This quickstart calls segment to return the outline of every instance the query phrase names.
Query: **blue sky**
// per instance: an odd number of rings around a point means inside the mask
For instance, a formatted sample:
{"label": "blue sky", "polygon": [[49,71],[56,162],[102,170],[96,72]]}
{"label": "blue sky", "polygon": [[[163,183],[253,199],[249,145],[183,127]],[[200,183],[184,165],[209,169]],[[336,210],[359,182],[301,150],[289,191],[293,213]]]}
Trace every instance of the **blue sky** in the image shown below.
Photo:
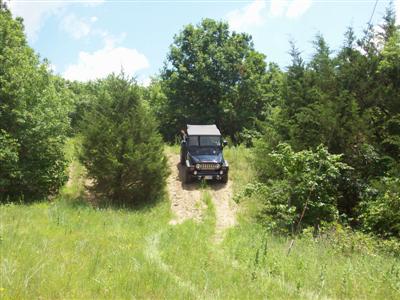
{"label": "blue sky", "polygon": [[[55,72],[67,78],[85,81],[106,76],[109,72],[118,72],[123,68],[125,72],[137,78],[140,83],[147,84],[150,77],[156,75],[162,67],[174,35],[178,33],[187,23],[198,24],[202,18],[212,18],[229,22],[232,29],[249,33],[253,36],[254,45],[257,50],[267,55],[267,61],[277,62],[281,67],[287,66],[290,59],[287,53],[289,48],[289,39],[294,39],[307,60],[312,54],[311,42],[317,33],[321,33],[334,51],[341,45],[346,28],[351,25],[359,36],[369,20],[375,4],[375,0],[272,0],[268,1],[256,0],[250,1],[224,0],[216,1],[204,0],[146,1],[128,0],[70,1],[54,0],[10,0],[9,5],[13,14],[24,17],[29,44],[44,58],[49,59]],[[373,18],[374,25],[379,23],[390,1],[379,0]],[[394,5],[400,16],[400,0],[395,0]]]}

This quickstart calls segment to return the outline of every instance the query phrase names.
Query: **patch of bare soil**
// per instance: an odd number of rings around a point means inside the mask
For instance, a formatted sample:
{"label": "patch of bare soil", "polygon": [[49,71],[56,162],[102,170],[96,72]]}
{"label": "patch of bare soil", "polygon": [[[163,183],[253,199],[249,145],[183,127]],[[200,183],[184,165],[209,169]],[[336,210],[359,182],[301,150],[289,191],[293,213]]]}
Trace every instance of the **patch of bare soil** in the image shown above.
{"label": "patch of bare soil", "polygon": [[216,217],[216,221],[215,240],[217,243],[222,241],[224,236],[225,229],[232,227],[236,224],[236,219],[235,217],[237,209],[237,204],[233,201],[232,182],[233,181],[229,181],[225,184],[219,183],[210,184],[212,200],[215,208]]}
{"label": "patch of bare soil", "polygon": [[[168,187],[171,203],[171,208],[175,215],[174,219],[170,221],[170,224],[179,224],[188,219],[193,219],[197,221],[201,220],[206,207],[205,203],[201,200],[201,193],[200,184],[196,182],[188,184],[184,184],[184,166],[180,166],[179,155],[169,154],[168,159],[171,173],[168,179]],[[226,229],[236,224],[235,214],[238,206],[233,201],[232,182],[228,181],[226,184],[214,182],[210,182],[209,186],[213,204],[215,208],[216,222],[215,241],[220,242],[223,238],[223,234]]]}
{"label": "patch of bare soil", "polygon": [[179,155],[169,154],[168,159],[171,173],[168,179],[168,190],[171,202],[171,208],[175,216],[170,222],[171,225],[179,224],[188,219],[193,219],[197,221],[201,221],[205,205],[201,199],[201,192],[199,183],[195,183],[185,184],[183,179],[184,177],[184,166],[180,165]]}

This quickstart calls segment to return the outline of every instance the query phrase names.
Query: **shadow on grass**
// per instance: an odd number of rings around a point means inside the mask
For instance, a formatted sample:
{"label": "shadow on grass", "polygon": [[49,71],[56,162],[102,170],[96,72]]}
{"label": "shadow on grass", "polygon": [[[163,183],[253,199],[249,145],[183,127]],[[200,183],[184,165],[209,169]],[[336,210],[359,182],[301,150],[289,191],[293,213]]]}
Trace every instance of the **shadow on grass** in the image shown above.
{"label": "shadow on grass", "polygon": [[98,198],[98,199],[95,205],[92,204],[92,206],[101,209],[108,209],[138,211],[146,211],[150,210],[155,207],[162,202],[167,199],[167,193],[164,191],[158,195],[150,200],[146,201],[139,201],[135,203],[122,203],[113,201],[107,198],[103,197]]}
{"label": "shadow on grass", "polygon": [[139,201],[133,202],[116,201],[109,198],[102,194],[95,191],[93,185],[89,186],[85,186],[78,195],[71,195],[67,193],[60,194],[59,198],[64,200],[69,205],[73,208],[77,208],[90,207],[100,209],[130,210],[135,211],[141,210],[142,211],[150,210],[166,199],[167,195],[165,188],[149,200],[145,201]]}

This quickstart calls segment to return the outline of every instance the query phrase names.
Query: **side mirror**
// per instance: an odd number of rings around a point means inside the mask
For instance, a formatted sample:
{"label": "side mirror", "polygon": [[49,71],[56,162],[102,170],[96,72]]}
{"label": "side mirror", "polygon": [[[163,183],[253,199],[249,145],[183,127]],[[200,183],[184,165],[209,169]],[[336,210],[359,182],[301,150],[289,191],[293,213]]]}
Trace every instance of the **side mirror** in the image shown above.
{"label": "side mirror", "polygon": [[224,147],[228,145],[228,142],[225,140],[223,140],[222,144]]}

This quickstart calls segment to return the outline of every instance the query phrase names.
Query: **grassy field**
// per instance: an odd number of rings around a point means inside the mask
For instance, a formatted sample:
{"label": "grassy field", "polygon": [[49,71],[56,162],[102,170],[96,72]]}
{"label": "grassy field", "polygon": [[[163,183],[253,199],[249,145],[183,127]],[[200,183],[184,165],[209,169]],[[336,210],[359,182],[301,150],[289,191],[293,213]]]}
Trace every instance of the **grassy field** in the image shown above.
{"label": "grassy field", "polygon": [[[257,204],[248,202],[240,203],[239,224],[230,230],[222,244],[216,244],[213,239],[215,220],[214,210],[207,187],[202,190],[202,198],[207,206],[204,222],[198,223],[190,220],[175,226],[167,224],[172,217],[167,199],[137,210],[105,208],[94,208],[84,201],[84,170],[74,158],[72,144],[67,149],[72,162],[71,169],[72,179],[56,199],[30,205],[9,204],[0,206],[1,225],[0,230],[1,272],[0,299],[51,299],[64,298],[73,299],[104,298],[171,298],[246,299],[271,298],[300,299],[315,298],[400,299],[400,260],[374,249],[351,244],[351,239],[338,244],[325,239],[315,239],[306,236],[297,240],[289,257],[287,251],[290,241],[284,237],[278,237],[268,233],[254,221],[253,214],[257,209]],[[231,148],[226,151],[232,169],[231,178],[234,182],[234,189],[237,193],[252,177],[251,169],[247,163],[248,151],[243,148]]]}

